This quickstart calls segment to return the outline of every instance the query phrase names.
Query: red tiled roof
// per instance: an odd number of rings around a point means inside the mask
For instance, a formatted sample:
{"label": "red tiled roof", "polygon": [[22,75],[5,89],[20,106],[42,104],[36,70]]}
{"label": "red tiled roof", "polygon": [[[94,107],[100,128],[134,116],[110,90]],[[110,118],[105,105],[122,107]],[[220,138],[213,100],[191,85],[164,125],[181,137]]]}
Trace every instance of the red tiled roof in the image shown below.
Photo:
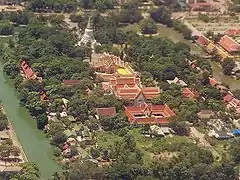
{"label": "red tiled roof", "polygon": [[141,88],[141,90],[143,94],[146,99],[153,99],[151,98],[155,97],[159,96],[160,92],[160,89],[157,87],[143,87],[145,88]]}
{"label": "red tiled roof", "polygon": [[240,29],[229,29],[225,31],[225,34],[229,36],[238,35],[240,34]]}
{"label": "red tiled roof", "polygon": [[215,79],[211,78],[209,78],[209,83],[213,86],[214,86],[218,83],[217,82]]}
{"label": "red tiled roof", "polygon": [[41,101],[45,101],[49,99],[48,98],[45,92],[43,91],[40,92],[40,97]]}
{"label": "red tiled roof", "polygon": [[116,115],[116,111],[115,107],[109,107],[105,108],[96,108],[96,112],[98,117],[111,117]]}
{"label": "red tiled roof", "polygon": [[175,114],[166,104],[164,105],[155,105],[143,103],[139,106],[129,106],[125,107],[125,113],[128,118],[129,122],[133,123],[142,124],[164,124],[168,124],[169,122],[166,118],[170,117],[175,115]]}
{"label": "red tiled roof", "polygon": [[182,88],[182,93],[184,97],[191,98],[195,98],[199,97],[199,94],[196,92],[191,91],[189,88]]}
{"label": "red tiled roof", "polygon": [[29,79],[35,79],[38,77],[36,75],[29,66],[27,62],[26,61],[22,61],[20,65],[22,70],[23,70],[24,73],[26,78]]}
{"label": "red tiled roof", "polygon": [[136,86],[132,88],[121,88],[117,89],[116,93],[115,91],[116,96],[118,96],[124,99],[135,99],[141,91],[140,88],[139,88]]}
{"label": "red tiled roof", "polygon": [[63,84],[67,86],[70,85],[68,86],[79,84],[80,82],[80,80],[63,80]]}
{"label": "red tiled roof", "polygon": [[230,102],[233,98],[234,97],[230,94],[226,94],[228,95],[224,96],[224,98],[223,98],[225,102]]}
{"label": "red tiled roof", "polygon": [[228,105],[235,108],[239,105],[240,105],[240,100],[239,100],[235,98],[233,98],[229,103]]}
{"label": "red tiled roof", "polygon": [[207,44],[210,43],[210,40],[204,36],[202,35],[197,37],[199,38],[195,41],[200,45],[203,46],[209,45]]}
{"label": "red tiled roof", "polygon": [[237,42],[227,35],[223,35],[225,36],[221,37],[220,41],[218,42],[220,46],[222,46],[226,51],[231,52],[240,51],[240,46]]}

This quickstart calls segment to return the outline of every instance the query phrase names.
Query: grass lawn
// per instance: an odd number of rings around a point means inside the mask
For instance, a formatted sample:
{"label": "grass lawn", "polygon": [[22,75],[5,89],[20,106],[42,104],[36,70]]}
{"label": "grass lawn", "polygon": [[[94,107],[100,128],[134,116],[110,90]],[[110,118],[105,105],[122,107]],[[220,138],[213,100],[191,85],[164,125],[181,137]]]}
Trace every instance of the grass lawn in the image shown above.
{"label": "grass lawn", "polygon": [[[159,36],[158,34],[157,37],[165,37],[173,41],[174,42],[182,42],[190,46],[192,52],[196,54],[200,54],[204,52],[203,51],[201,47],[200,47],[196,44],[194,44],[189,41],[185,39],[184,38],[182,34],[178,32],[171,28],[164,26],[160,24],[157,24],[158,32]],[[139,30],[139,25],[135,23],[136,24],[130,24],[121,28],[124,30],[127,31],[132,31],[137,33]]]}

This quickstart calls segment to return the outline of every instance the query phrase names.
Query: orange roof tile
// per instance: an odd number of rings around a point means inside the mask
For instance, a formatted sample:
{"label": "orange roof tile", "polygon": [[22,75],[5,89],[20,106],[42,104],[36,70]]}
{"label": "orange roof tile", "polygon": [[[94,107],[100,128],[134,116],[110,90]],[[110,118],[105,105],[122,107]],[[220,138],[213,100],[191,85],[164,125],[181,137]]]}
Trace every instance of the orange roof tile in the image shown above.
{"label": "orange roof tile", "polygon": [[200,45],[203,46],[209,45],[207,44],[210,43],[210,40],[204,36],[202,35],[197,37],[199,38],[195,41]]}
{"label": "orange roof tile", "polygon": [[116,108],[114,107],[108,107],[106,108],[96,108],[96,112],[99,118],[100,117],[111,117],[116,115]]}
{"label": "orange roof tile", "polygon": [[135,107],[137,106],[129,106],[125,107],[125,113],[128,118],[129,122],[133,123],[142,124],[156,124],[160,123],[168,124],[169,122],[166,118],[170,117],[175,115],[175,114],[166,104],[164,105],[155,105],[143,103],[142,105]]}
{"label": "orange roof tile", "polygon": [[217,82],[215,79],[211,78],[209,78],[209,83],[213,86],[214,86],[218,83]]}
{"label": "orange roof tile", "polygon": [[191,91],[189,88],[182,88],[181,91],[182,89],[182,93],[184,97],[191,98],[195,98],[199,97],[199,94],[196,92]]}
{"label": "orange roof tile", "polygon": [[227,35],[223,35],[225,36],[221,37],[220,41],[218,42],[220,46],[222,46],[226,51],[231,52],[240,51],[240,46],[237,42]]}
{"label": "orange roof tile", "polygon": [[80,80],[63,80],[63,84],[67,86],[75,85],[80,83]]}

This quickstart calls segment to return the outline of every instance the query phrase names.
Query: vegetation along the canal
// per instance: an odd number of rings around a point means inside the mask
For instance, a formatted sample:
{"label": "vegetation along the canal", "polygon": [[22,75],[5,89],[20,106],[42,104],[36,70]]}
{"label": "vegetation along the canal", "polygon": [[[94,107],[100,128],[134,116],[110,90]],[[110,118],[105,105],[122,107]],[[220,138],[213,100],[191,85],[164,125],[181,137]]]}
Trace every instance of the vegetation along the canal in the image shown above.
{"label": "vegetation along the canal", "polygon": [[[220,120],[224,125],[224,129],[231,129],[237,125],[232,122],[240,117],[233,108],[227,109],[224,99],[226,91],[222,92],[212,78],[213,72],[210,62],[196,54],[192,54],[192,42],[187,44],[165,38],[159,31],[159,22],[169,27],[162,28],[173,28],[179,32],[181,37],[190,40],[194,39],[191,35],[191,30],[180,21],[171,19],[171,12],[167,6],[163,6],[150,10],[147,21],[139,7],[139,2],[132,1],[123,3],[122,7],[118,10],[108,12],[116,5],[111,1],[85,1],[80,3],[74,0],[55,3],[51,1],[34,0],[27,3],[27,11],[22,12],[4,13],[2,17],[4,27],[2,34],[14,34],[0,44],[0,56],[3,65],[0,65],[0,98],[22,144],[30,163],[24,164],[21,173],[9,176],[11,178],[32,180],[37,179],[71,180],[98,179],[162,179],[171,180],[194,179],[198,180],[207,179],[236,180],[238,176],[240,143],[238,138],[227,141],[221,141],[217,138],[221,133],[210,136],[207,132],[211,130],[209,122]],[[115,92],[113,86],[111,90],[102,88],[104,79],[96,75],[98,70],[89,64],[86,59],[94,61],[94,56],[102,57],[103,52],[114,54],[127,62],[124,66],[130,66],[134,73],[121,67],[112,76],[117,79],[122,72],[134,76],[134,86],[125,84],[122,88],[134,88],[142,92],[148,87],[159,90],[156,96],[148,99],[140,93],[135,96],[146,99],[136,102],[129,98],[119,98],[119,92]],[[87,27],[90,32],[93,25],[96,40],[101,46],[96,45],[94,53],[90,43],[77,45],[80,37],[76,34]],[[73,15],[65,14],[58,14],[48,15],[38,12],[76,12],[78,4],[82,8],[99,9],[91,12],[92,18],[91,23],[90,13],[81,11]],[[101,108],[112,109],[106,116],[102,116],[97,112]],[[70,29],[67,24],[68,18],[77,23],[77,27]],[[128,107],[139,111],[132,116],[125,112]],[[143,124],[133,121],[130,116],[144,118]],[[159,126],[153,125],[155,116],[160,118]],[[132,31],[129,23],[136,25],[137,31]],[[59,169],[55,161],[62,165],[63,174]],[[161,108],[160,112],[154,112],[154,107]],[[178,9],[173,3],[170,10]],[[234,95],[238,96],[239,92],[234,90]],[[167,114],[173,117],[163,117]],[[157,36],[148,35],[153,33]]]}

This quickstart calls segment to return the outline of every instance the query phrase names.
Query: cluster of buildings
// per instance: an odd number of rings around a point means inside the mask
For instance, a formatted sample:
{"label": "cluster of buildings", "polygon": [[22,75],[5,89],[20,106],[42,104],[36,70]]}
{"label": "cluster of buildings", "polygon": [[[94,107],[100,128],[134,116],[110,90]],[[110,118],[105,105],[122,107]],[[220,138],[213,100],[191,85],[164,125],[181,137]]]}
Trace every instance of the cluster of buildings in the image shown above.
{"label": "cluster of buildings", "polygon": [[227,35],[222,36],[218,42],[216,43],[212,41],[203,35],[199,35],[201,36],[198,36],[196,42],[204,49],[210,54],[217,56],[221,61],[222,61],[228,57],[230,58],[239,57],[240,49],[240,44],[234,40],[234,39]]}
{"label": "cluster of buildings", "polygon": [[92,67],[95,69],[97,75],[102,81],[102,89],[105,90],[106,94],[113,94],[120,99],[126,100],[127,104],[124,108],[124,111],[130,123],[137,124],[156,124],[167,125],[169,121],[168,122],[168,118],[175,115],[173,111],[166,105],[155,105],[151,104],[152,98],[159,96],[160,92],[159,87],[146,87],[142,84],[138,73],[134,71],[128,63],[123,61],[118,57],[110,54],[104,53],[101,57],[94,60],[90,62]]}
{"label": "cluster of buildings", "polygon": [[[42,82],[42,78],[37,76],[36,74],[31,68],[28,63],[24,60],[23,59],[20,63],[21,74],[22,74],[25,79],[32,80],[36,80],[40,82]],[[48,98],[43,88],[42,88],[39,93],[40,94],[40,98],[42,101],[47,100],[48,100]]]}

